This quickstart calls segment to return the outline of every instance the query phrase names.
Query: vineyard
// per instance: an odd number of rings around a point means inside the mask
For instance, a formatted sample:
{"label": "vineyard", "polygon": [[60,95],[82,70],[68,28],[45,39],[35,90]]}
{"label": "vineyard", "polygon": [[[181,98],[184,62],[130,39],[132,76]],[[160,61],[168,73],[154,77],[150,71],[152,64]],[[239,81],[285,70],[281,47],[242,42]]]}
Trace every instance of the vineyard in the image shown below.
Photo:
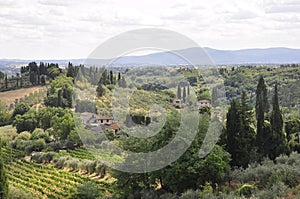
{"label": "vineyard", "polygon": [[66,198],[76,191],[77,184],[78,185],[88,181],[91,181],[98,185],[104,195],[110,195],[114,192],[112,184],[92,179],[90,177],[82,175],[78,173],[69,172],[64,170],[57,170],[52,166],[48,166],[28,161],[24,159],[17,159],[24,155],[24,153],[20,151],[7,147],[3,149],[3,158],[6,164],[7,173],[10,185],[22,189],[27,192],[34,194],[38,198],[55,198],[60,199]]}

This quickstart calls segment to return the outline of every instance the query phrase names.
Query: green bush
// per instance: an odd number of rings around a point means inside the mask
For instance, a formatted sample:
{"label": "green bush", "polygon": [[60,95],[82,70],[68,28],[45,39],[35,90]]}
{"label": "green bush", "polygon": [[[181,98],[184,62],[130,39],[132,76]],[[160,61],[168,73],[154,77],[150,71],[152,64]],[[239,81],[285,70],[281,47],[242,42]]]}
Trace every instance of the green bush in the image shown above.
{"label": "green bush", "polygon": [[232,172],[231,177],[233,181],[238,181],[242,183],[253,182],[257,182],[258,186],[265,188],[265,187],[270,188],[276,183],[280,181],[286,185],[290,187],[294,187],[298,185],[300,180],[300,154],[293,152],[289,156],[283,155],[277,158],[276,158],[275,162],[270,160],[265,160],[260,164],[251,164],[248,168],[244,169],[237,169]]}
{"label": "green bush", "polygon": [[283,198],[285,194],[284,194],[287,189],[287,187],[283,184],[285,183],[279,182],[275,183],[277,184],[273,184],[273,185],[270,189],[264,190],[260,192],[256,195],[259,199],[272,199]]}
{"label": "green bush", "polygon": [[254,195],[257,191],[257,187],[255,185],[245,184],[241,186],[236,192],[237,195],[244,196],[248,198]]}
{"label": "green bush", "polygon": [[28,156],[31,152],[36,151],[41,151],[45,148],[46,144],[44,139],[37,139],[39,140],[34,140],[30,141],[26,147],[25,146],[25,151]]}
{"label": "green bush", "polygon": [[75,199],[93,199],[100,198],[102,196],[100,190],[98,186],[91,182],[85,182],[77,187],[77,190],[75,194],[70,198]]}
{"label": "green bush", "polygon": [[201,194],[200,190],[192,190],[190,189],[185,192],[180,195],[179,199],[200,199],[200,194]]}
{"label": "green bush", "polygon": [[9,199],[31,199],[35,197],[30,193],[26,192],[23,190],[19,188],[17,188],[13,186],[9,186]]}
{"label": "green bush", "polygon": [[21,140],[29,140],[31,136],[31,134],[29,132],[25,131],[21,133],[16,137],[16,139]]}
{"label": "green bush", "polygon": [[50,140],[50,137],[48,133],[44,132],[44,130],[40,128],[37,128],[32,132],[31,137],[30,139],[32,140],[41,139],[41,138],[45,140],[47,142],[51,141]]}

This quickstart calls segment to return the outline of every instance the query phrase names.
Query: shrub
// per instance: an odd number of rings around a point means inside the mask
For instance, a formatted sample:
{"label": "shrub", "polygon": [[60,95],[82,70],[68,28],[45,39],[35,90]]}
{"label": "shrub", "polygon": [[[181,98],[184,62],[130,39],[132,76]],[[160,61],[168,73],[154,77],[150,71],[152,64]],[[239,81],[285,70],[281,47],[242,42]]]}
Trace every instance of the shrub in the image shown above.
{"label": "shrub", "polygon": [[85,182],[77,187],[77,192],[74,194],[72,198],[77,199],[92,199],[99,198],[101,197],[101,193],[99,187],[93,183],[91,182]]}
{"label": "shrub", "polygon": [[289,157],[285,155],[280,157],[276,158],[275,162],[268,160],[264,160],[261,164],[255,165],[251,165],[246,169],[238,169],[232,172],[231,177],[233,181],[239,181],[243,183],[250,182],[257,182],[260,187],[267,187],[269,188],[273,186],[273,184],[279,181],[283,182],[286,185],[290,187],[294,187],[299,184],[300,178],[300,170],[298,169],[300,166],[300,154],[293,152]]}
{"label": "shrub", "polygon": [[33,140],[28,143],[29,145],[25,147],[25,151],[28,156],[31,152],[36,151],[41,151],[45,148],[46,144],[44,139],[40,139],[36,140]]}
{"label": "shrub", "polygon": [[29,132],[25,131],[21,133],[16,137],[16,139],[21,140],[29,140],[31,136],[31,134]]}
{"label": "shrub", "polygon": [[161,195],[160,198],[161,199],[179,199],[179,197],[175,194],[169,193],[165,193]]}
{"label": "shrub", "polygon": [[275,199],[284,197],[284,194],[287,189],[287,187],[283,184],[285,183],[279,182],[275,183],[277,184],[273,184],[273,186],[269,189],[259,192],[256,196],[261,199]]}
{"label": "shrub", "polygon": [[34,140],[39,139],[43,139],[47,142],[51,141],[50,140],[49,134],[43,131],[45,130],[38,128],[36,128],[31,135],[31,138],[29,139]]}
{"label": "shrub", "polygon": [[24,190],[17,188],[13,186],[9,186],[9,199],[31,199],[35,197],[30,193],[24,191]]}
{"label": "shrub", "polygon": [[200,197],[201,192],[198,190],[192,190],[190,189],[185,192],[180,195],[179,199],[199,199]]}
{"label": "shrub", "polygon": [[69,156],[61,156],[63,157],[54,158],[54,167],[60,169],[64,168],[65,163],[68,159],[69,160],[73,158]]}
{"label": "shrub", "polygon": [[39,163],[50,163],[53,159],[56,154],[55,152],[45,152],[47,153],[41,152],[35,152],[37,153],[33,153],[31,156],[31,160],[36,162]]}
{"label": "shrub", "polygon": [[254,195],[257,191],[257,187],[255,185],[245,184],[241,186],[236,192],[237,195],[244,196],[248,198]]}

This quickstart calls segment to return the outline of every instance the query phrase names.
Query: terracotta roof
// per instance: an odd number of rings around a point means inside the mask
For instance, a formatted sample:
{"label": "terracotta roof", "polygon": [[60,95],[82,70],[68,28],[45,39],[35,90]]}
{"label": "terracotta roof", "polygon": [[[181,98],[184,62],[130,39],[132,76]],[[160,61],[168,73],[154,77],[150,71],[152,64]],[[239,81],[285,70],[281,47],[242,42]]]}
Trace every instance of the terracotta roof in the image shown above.
{"label": "terracotta roof", "polygon": [[95,119],[102,120],[113,120],[113,117],[109,116],[99,115],[94,115],[96,116]]}
{"label": "terracotta roof", "polygon": [[106,128],[108,129],[119,130],[120,128],[119,124],[117,123],[113,123]]}

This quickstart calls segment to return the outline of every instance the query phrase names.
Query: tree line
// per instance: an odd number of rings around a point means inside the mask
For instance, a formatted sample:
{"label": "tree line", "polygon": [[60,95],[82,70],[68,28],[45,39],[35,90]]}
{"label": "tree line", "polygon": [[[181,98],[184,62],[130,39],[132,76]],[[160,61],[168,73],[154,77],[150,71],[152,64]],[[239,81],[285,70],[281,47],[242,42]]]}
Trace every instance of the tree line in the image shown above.
{"label": "tree line", "polygon": [[267,94],[268,94],[266,85],[263,77],[260,77],[256,90],[256,98],[255,111],[249,102],[249,98],[244,90],[242,93],[241,99],[235,99],[231,101],[227,116],[227,120],[225,129],[220,141],[220,143],[224,145],[226,150],[231,154],[232,161],[231,162],[231,166],[246,167],[251,163],[261,161],[265,156],[273,160],[281,154],[288,154],[290,151],[286,134],[284,130],[284,123],[283,118],[279,104],[278,93],[278,84],[275,85],[273,91],[274,91],[271,106],[269,103]]}

